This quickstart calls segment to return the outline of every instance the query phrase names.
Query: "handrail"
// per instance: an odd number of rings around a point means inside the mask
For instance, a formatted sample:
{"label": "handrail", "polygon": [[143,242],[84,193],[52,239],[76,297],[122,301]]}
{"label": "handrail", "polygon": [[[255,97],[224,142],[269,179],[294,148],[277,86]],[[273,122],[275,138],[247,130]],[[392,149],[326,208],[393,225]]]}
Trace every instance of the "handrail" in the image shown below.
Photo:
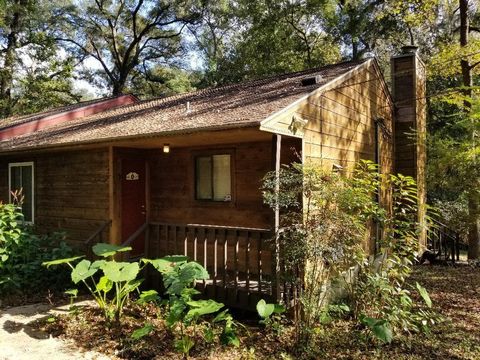
{"label": "handrail", "polygon": [[135,240],[146,230],[150,223],[146,222],[138,228],[126,241],[121,244],[123,246],[127,246],[129,245]]}
{"label": "handrail", "polygon": [[84,241],[84,245],[86,246],[95,239],[98,235],[104,231],[106,227],[110,226],[112,222],[112,220],[109,220],[105,222],[86,240]]}
{"label": "handrail", "polygon": [[229,229],[233,229],[241,231],[248,231],[263,232],[267,232],[265,233],[271,232],[271,229],[261,228],[251,228],[247,227],[229,226],[217,225],[195,224],[194,223],[182,224],[165,223],[157,222],[149,222],[148,225],[157,226],[161,225],[160,226],[164,225],[182,227],[192,227],[210,229],[223,229],[227,230]]}

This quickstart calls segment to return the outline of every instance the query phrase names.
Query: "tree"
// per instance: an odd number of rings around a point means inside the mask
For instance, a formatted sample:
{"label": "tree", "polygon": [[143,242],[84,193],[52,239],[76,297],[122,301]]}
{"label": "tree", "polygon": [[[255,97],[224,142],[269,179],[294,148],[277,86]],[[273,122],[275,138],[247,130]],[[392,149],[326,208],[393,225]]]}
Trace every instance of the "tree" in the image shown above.
{"label": "tree", "polygon": [[254,1],[222,1],[223,6],[211,8],[207,11],[208,16],[197,29],[194,29],[197,47],[203,55],[207,70],[205,85],[228,83],[275,74],[296,71],[320,66],[340,60],[340,48],[323,29],[324,13],[332,9],[332,0],[292,1],[272,1],[266,0]]}
{"label": "tree", "polygon": [[411,0],[407,1],[399,0],[338,0],[336,10],[327,21],[327,31],[335,35],[336,39],[342,42],[347,52],[347,56],[355,60],[362,58],[366,53],[376,51],[378,47],[387,47],[390,54],[399,45],[415,44],[421,38],[427,36],[432,37],[431,33],[423,31],[425,27],[434,20],[436,13],[435,9],[438,4],[438,0]]}
{"label": "tree", "polygon": [[[5,117],[18,113],[27,113],[42,110],[49,107],[67,104],[78,100],[79,96],[74,93],[72,84],[70,80],[72,75],[72,60],[61,55],[54,41],[47,33],[51,19],[51,15],[55,2],[48,2],[40,0],[6,0],[1,12],[0,29],[0,117]],[[37,91],[33,91],[34,87],[41,88]],[[26,101],[27,93],[30,98]]]}
{"label": "tree", "polygon": [[453,211],[440,210],[447,214],[453,212],[467,214],[465,221],[457,221],[458,231],[466,227],[469,246],[469,259],[479,258],[479,230],[480,212],[479,208],[480,188],[480,169],[477,158],[480,153],[478,142],[480,103],[476,93],[476,84],[480,67],[480,40],[473,34],[478,31],[475,22],[478,18],[474,4],[467,0],[459,0],[456,7],[449,7],[451,14],[445,18],[452,22],[444,27],[452,32],[448,36],[444,36],[438,44],[438,52],[431,62],[432,73],[430,82],[437,95],[430,99],[430,166],[430,192],[434,199]]}
{"label": "tree", "polygon": [[58,13],[68,25],[66,29],[57,31],[57,40],[61,42],[69,52],[75,53],[79,59],[83,60],[90,57],[96,60],[101,67],[101,70],[90,70],[90,75],[105,82],[113,95],[118,95],[126,91],[131,84],[133,74],[144,77],[147,81],[155,83],[163,83],[165,79],[157,76],[153,70],[159,64],[171,64],[174,58],[179,55],[181,48],[180,35],[186,25],[195,23],[200,17],[202,9],[201,2],[193,1],[182,1],[124,0],[119,1],[109,0],[97,0],[93,2],[83,2],[62,9]]}

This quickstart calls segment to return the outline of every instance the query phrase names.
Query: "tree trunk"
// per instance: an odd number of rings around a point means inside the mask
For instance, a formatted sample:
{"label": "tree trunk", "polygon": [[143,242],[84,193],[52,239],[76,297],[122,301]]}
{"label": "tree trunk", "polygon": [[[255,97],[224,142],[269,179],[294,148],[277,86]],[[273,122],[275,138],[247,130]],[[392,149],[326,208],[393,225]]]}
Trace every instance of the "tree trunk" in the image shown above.
{"label": "tree trunk", "polygon": [[11,95],[13,80],[14,65],[16,60],[16,52],[18,36],[20,29],[22,18],[22,11],[24,6],[26,6],[25,1],[20,1],[16,4],[18,9],[15,11],[9,24],[10,32],[7,37],[7,41],[4,58],[4,65],[0,75],[0,103],[2,107],[0,110],[0,114],[3,118],[12,115],[12,100]]}
{"label": "tree trunk", "polygon": [[[479,215],[479,207],[478,190],[474,183],[471,189],[468,193],[469,228],[468,235],[468,242],[469,244],[468,259],[475,259],[479,258],[480,242]],[[464,101],[464,109],[467,116],[471,116],[472,107],[471,98],[473,94],[472,88],[473,84],[472,69],[468,59],[461,59],[461,65],[463,85],[465,87],[464,94],[466,98]],[[469,30],[468,5],[468,0],[459,0],[460,20],[460,44],[463,48],[468,45]],[[475,161],[473,166],[476,166]]]}

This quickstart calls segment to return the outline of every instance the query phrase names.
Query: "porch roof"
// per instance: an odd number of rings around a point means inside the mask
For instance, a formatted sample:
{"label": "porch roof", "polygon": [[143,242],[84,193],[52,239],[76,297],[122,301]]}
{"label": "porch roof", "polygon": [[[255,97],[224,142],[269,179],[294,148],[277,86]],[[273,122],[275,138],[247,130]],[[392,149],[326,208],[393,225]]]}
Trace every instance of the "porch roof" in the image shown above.
{"label": "porch roof", "polygon": [[[136,138],[211,130],[215,130],[259,126],[261,121],[307,95],[316,89],[352,70],[365,61],[345,62],[313,69],[215,88],[210,88],[189,93],[139,102],[70,121],[28,134],[19,136],[0,142],[0,152],[4,152],[67,145],[107,142],[129,138]],[[312,85],[302,86],[301,79],[320,75],[320,81]],[[0,121],[1,126],[5,121]]]}

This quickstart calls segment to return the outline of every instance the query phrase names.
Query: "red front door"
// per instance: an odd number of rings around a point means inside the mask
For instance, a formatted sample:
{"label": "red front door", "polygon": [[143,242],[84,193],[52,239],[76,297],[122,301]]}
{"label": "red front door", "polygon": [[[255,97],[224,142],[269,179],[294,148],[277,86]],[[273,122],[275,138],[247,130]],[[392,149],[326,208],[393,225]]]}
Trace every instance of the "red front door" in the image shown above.
{"label": "red front door", "polygon": [[[140,157],[124,157],[121,162],[121,193],[122,199],[121,203],[122,235],[122,242],[124,242],[142,226],[146,221],[146,169],[145,160]],[[141,234],[131,245],[133,249],[131,255],[139,255],[144,253],[145,239],[144,234]]]}

